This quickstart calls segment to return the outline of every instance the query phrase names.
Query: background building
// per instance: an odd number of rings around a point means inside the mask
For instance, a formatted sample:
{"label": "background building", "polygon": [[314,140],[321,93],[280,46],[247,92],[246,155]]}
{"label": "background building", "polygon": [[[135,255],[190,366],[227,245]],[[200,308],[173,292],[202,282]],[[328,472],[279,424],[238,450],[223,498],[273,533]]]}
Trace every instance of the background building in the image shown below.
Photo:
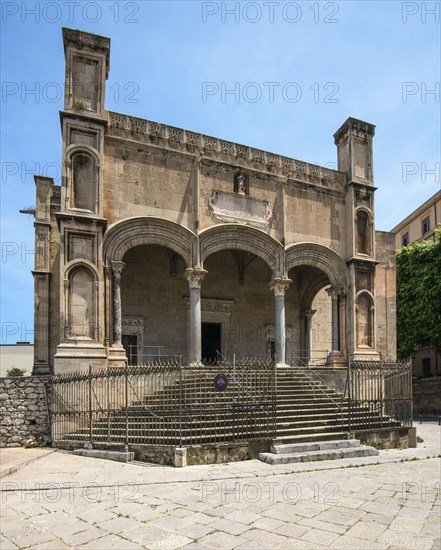
{"label": "background building", "polygon": [[396,248],[398,249],[404,246],[410,245],[423,240],[435,240],[435,229],[441,222],[441,189],[431,197],[391,230],[396,236]]}

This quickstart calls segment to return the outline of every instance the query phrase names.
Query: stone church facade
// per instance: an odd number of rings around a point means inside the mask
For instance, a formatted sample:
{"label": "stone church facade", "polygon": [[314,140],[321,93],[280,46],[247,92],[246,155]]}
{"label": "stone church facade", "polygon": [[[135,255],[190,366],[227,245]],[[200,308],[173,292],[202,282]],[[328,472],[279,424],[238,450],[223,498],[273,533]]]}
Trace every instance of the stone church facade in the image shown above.
{"label": "stone church facade", "polygon": [[351,359],[395,359],[395,235],[374,230],[373,125],[349,117],[334,135],[338,159],[338,171],[198,133],[105,110],[105,85],[109,70],[110,39],[73,29],[63,29],[66,70],[64,110],[60,112],[62,133],[62,184],[59,188],[49,177],[36,176],[35,246],[35,349],[34,374],[73,372],[92,366],[139,364],[171,358],[187,362],[213,361],[220,357],[275,357],[278,363],[311,362],[315,354],[331,367],[343,366]]}

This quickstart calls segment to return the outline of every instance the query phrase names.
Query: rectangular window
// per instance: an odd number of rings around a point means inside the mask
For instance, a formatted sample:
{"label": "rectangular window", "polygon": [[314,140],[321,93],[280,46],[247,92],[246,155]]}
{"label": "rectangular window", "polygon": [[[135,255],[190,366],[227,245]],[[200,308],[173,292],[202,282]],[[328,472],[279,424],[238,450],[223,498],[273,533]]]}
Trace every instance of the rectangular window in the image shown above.
{"label": "rectangular window", "polygon": [[409,234],[407,231],[406,233],[402,235],[402,245],[403,247],[408,246],[409,242]]}
{"label": "rectangular window", "polygon": [[426,218],[422,220],[422,235],[424,235],[429,232],[430,228],[430,221],[429,217],[426,217]]}

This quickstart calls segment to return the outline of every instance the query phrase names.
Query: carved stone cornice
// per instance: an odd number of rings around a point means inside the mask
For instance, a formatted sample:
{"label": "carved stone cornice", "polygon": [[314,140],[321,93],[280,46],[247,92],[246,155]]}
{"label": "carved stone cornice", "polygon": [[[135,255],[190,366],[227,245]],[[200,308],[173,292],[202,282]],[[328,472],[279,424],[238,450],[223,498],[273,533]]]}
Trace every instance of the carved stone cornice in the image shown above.
{"label": "carved stone cornice", "polygon": [[166,149],[194,154],[198,156],[203,155],[219,162],[232,163],[236,164],[239,169],[246,169],[267,172],[281,177],[321,186],[338,191],[345,190],[347,177],[345,173],[302,161],[216,138],[159,123],[114,112],[108,112],[109,136],[156,145]]}

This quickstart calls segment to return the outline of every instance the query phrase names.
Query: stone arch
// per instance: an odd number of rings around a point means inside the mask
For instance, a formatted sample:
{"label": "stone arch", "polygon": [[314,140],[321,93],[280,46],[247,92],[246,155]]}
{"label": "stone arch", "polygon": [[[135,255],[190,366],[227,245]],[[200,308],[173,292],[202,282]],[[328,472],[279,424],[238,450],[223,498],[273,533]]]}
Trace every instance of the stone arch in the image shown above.
{"label": "stone arch", "polygon": [[98,284],[99,278],[96,269],[88,262],[82,261],[71,263],[65,272],[65,337],[69,340],[88,340],[97,341],[99,336],[98,331],[99,324],[98,319]]}
{"label": "stone arch", "polygon": [[153,244],[160,245],[171,249],[182,256],[187,266],[192,267],[196,248],[196,235],[188,229],[172,221],[162,218],[150,216],[144,217],[135,217],[126,219],[113,224],[107,231],[104,236],[103,247],[103,254],[105,262],[116,261],[122,261],[124,255],[127,251],[135,246]]}
{"label": "stone arch", "polygon": [[283,247],[281,243],[261,230],[247,226],[232,224],[222,224],[207,229],[201,232],[200,236],[201,258],[202,263],[210,255],[223,250],[243,250],[254,254],[264,260],[271,270],[276,276],[282,276],[283,254]]}
{"label": "stone arch", "polygon": [[291,268],[304,265],[309,265],[320,269],[328,278],[331,286],[342,288],[347,288],[349,281],[349,271],[343,259],[335,252],[326,246],[310,242],[302,242],[290,246],[286,249],[285,260],[286,272],[288,273]]}

